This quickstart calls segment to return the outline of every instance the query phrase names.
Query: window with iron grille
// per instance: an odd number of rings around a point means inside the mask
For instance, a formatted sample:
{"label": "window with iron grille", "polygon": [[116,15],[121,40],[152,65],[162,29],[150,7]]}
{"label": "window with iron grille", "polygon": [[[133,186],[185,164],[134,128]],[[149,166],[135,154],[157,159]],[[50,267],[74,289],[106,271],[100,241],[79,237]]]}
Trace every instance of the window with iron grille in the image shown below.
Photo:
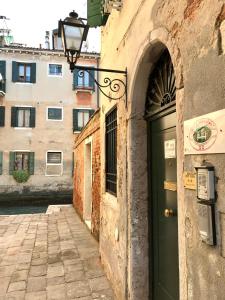
{"label": "window with iron grille", "polygon": [[116,195],[117,191],[117,108],[114,108],[110,113],[106,115],[106,191]]}

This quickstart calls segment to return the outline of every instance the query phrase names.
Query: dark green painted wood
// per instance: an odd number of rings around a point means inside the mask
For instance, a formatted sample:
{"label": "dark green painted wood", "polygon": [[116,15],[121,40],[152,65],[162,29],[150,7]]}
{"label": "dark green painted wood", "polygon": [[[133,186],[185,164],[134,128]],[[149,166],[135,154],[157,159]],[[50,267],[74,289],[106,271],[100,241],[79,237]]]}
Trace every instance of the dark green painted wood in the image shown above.
{"label": "dark green painted wood", "polygon": [[176,118],[176,114],[173,113],[148,123],[149,131],[148,129],[149,141],[149,148],[151,152],[150,158],[151,166],[149,172],[150,176],[152,220],[152,230],[153,236],[152,241],[153,245],[152,249],[153,253],[153,300],[179,300],[179,277],[178,254],[178,233],[177,216],[167,218],[163,215],[166,208],[172,209],[177,212],[177,192],[166,190],[164,188],[164,181],[177,182],[176,172],[177,168],[176,158],[165,159],[164,146],[164,142],[167,140],[176,139],[176,130],[175,126]]}
{"label": "dark green painted wood", "polygon": [[30,127],[33,128],[35,127],[35,120],[36,110],[33,106],[31,109],[30,107]]}
{"label": "dark green painted wood", "polygon": [[31,83],[36,83],[36,63],[31,63]]}
{"label": "dark green painted wood", "polygon": [[95,90],[95,80],[94,82],[95,75],[95,71],[93,70],[88,71],[90,72],[89,79],[89,87],[93,89],[94,92]]}
{"label": "dark green painted wood", "polygon": [[11,127],[18,127],[18,124],[17,111],[18,110],[17,107],[11,107]]}
{"label": "dark green painted wood", "polygon": [[78,124],[78,110],[77,109],[73,109],[73,131],[79,131]]}
{"label": "dark green painted wood", "polygon": [[12,80],[13,82],[17,82],[18,80],[18,71],[19,73],[18,67],[18,63],[15,61],[13,61],[12,64]]}
{"label": "dark green painted wood", "polygon": [[15,152],[10,152],[9,155],[9,174],[12,175],[14,170],[15,160]]}
{"label": "dark green painted wood", "polygon": [[0,72],[2,76],[3,79],[4,80],[0,82],[0,91],[6,92],[6,85],[5,81],[6,77],[6,61],[4,61],[0,60]]}
{"label": "dark green painted wood", "polygon": [[74,69],[73,74],[73,90],[77,89],[78,87],[78,74],[79,70],[78,69]]}
{"label": "dark green painted wood", "polygon": [[87,22],[90,27],[94,27],[101,26],[106,24],[108,18],[108,14],[104,14],[103,11],[103,1],[101,0],[87,0]]}
{"label": "dark green painted wood", "polygon": [[34,175],[35,160],[35,154],[34,152],[30,152],[29,155],[29,173],[30,175]]}
{"label": "dark green painted wood", "polygon": [[0,175],[2,175],[3,171],[3,153],[4,152],[0,151]]}
{"label": "dark green painted wood", "polygon": [[0,106],[0,127],[4,127],[5,125],[5,107],[4,106]]}
{"label": "dark green painted wood", "polygon": [[89,110],[89,118],[94,114],[95,110]]}

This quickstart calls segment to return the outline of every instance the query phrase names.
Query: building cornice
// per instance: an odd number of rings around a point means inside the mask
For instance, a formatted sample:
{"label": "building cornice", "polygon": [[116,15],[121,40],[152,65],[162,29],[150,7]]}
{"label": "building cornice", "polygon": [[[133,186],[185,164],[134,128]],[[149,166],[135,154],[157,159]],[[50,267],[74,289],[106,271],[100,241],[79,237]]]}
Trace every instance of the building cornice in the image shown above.
{"label": "building cornice", "polygon": [[[38,48],[28,47],[8,46],[2,46],[4,47],[0,47],[0,53],[5,53],[28,54],[35,55],[54,56],[64,56],[64,54],[63,50],[50,49]],[[96,59],[100,57],[100,54],[96,52],[82,52],[80,56],[81,59]]]}

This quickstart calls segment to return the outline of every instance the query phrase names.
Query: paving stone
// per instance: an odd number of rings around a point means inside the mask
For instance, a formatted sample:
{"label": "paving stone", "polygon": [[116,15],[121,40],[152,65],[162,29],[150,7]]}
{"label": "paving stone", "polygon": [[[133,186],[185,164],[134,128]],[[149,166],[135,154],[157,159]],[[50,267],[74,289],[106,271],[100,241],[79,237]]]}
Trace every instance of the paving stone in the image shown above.
{"label": "paving stone", "polygon": [[4,277],[0,278],[0,296],[4,296],[5,295],[9,285],[10,279],[10,277]]}
{"label": "paving stone", "polygon": [[25,300],[46,300],[47,298],[47,293],[44,291],[40,291],[42,292],[38,292],[26,293]]}
{"label": "paving stone", "polygon": [[103,277],[100,277],[89,279],[89,283],[92,290],[93,291],[99,291],[110,288],[110,287],[109,283],[106,277],[105,276],[101,276]]}
{"label": "paving stone", "polygon": [[19,282],[14,282],[10,283],[8,290],[8,292],[18,291],[25,290],[26,288],[26,281],[17,281]]}
{"label": "paving stone", "polygon": [[85,280],[85,275],[83,271],[72,271],[74,272],[69,272],[65,274],[65,280],[67,283],[75,281],[80,281]]}
{"label": "paving stone", "polygon": [[38,258],[36,259],[32,259],[31,264],[33,266],[37,266],[47,264],[47,258]]}
{"label": "paving stone", "polygon": [[87,282],[88,281],[74,281],[76,282],[68,283],[67,286],[67,295],[69,299],[77,298],[91,295],[91,291],[89,286]]}
{"label": "paving stone", "polygon": [[7,293],[5,297],[4,296],[4,300],[24,300],[25,298],[25,291],[17,291],[13,292]]}
{"label": "paving stone", "polygon": [[28,278],[27,288],[27,292],[34,292],[41,291],[45,291],[46,287],[46,278],[42,277],[32,277]]}
{"label": "paving stone", "polygon": [[62,264],[58,264],[60,265],[48,265],[47,276],[47,278],[57,277],[64,276],[64,269]]}
{"label": "paving stone", "polygon": [[64,283],[65,283],[65,279],[64,276],[60,276],[62,277],[57,277],[47,278],[47,286],[54,285],[58,285]]}
{"label": "paving stone", "polygon": [[42,276],[47,274],[47,266],[45,265],[40,265],[38,266],[31,266],[29,274],[29,276],[34,276],[32,277],[38,276]]}
{"label": "paving stone", "polygon": [[11,278],[11,282],[26,281],[28,276],[28,270],[23,270],[19,271],[15,271],[12,276]]}
{"label": "paving stone", "polygon": [[61,285],[48,286],[47,289],[47,299],[50,300],[61,300],[66,299],[66,288],[65,284],[59,284]]}

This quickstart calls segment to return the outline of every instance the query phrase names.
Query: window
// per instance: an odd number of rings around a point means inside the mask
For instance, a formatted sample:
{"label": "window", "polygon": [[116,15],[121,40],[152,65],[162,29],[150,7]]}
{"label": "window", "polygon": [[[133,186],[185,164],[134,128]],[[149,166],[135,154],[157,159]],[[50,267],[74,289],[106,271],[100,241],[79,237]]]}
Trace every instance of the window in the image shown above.
{"label": "window", "polygon": [[4,106],[0,106],[0,127],[4,127],[5,123],[5,107]]}
{"label": "window", "polygon": [[21,170],[28,171],[30,175],[33,175],[34,173],[34,152],[16,151],[14,152],[10,152],[10,168],[9,173],[12,174],[14,170],[15,171]]}
{"label": "window", "polygon": [[74,109],[73,112],[73,131],[81,131],[84,126],[86,125],[89,120],[91,116],[94,112],[94,110],[90,109]]}
{"label": "window", "polygon": [[62,76],[62,65],[60,64],[49,64],[48,74],[52,76]]}
{"label": "window", "polygon": [[4,95],[6,91],[6,83],[5,85],[6,77],[6,61],[1,61],[0,59],[0,95]]}
{"label": "window", "polygon": [[62,108],[47,108],[47,119],[50,120],[61,120],[63,119],[62,112]]}
{"label": "window", "polygon": [[95,76],[94,70],[90,70],[89,72],[85,71],[80,71],[76,69],[75,69],[73,73],[73,89],[75,90],[79,89],[84,90],[94,90],[95,88],[94,76]]}
{"label": "window", "polygon": [[46,175],[49,176],[60,176],[62,175],[63,163],[63,153],[60,151],[48,151],[46,157]]}
{"label": "window", "polygon": [[31,128],[35,127],[35,108],[31,107],[12,107],[11,110],[11,126],[14,127],[28,128],[33,127]]}
{"label": "window", "polygon": [[3,153],[4,152],[0,151],[0,175],[2,175],[3,171]]}
{"label": "window", "polygon": [[116,195],[117,191],[117,108],[114,108],[110,113],[106,115],[106,191]]}
{"label": "window", "polygon": [[31,83],[35,83],[36,81],[36,63],[29,63],[17,62],[13,61],[12,64],[12,81],[14,82]]}

